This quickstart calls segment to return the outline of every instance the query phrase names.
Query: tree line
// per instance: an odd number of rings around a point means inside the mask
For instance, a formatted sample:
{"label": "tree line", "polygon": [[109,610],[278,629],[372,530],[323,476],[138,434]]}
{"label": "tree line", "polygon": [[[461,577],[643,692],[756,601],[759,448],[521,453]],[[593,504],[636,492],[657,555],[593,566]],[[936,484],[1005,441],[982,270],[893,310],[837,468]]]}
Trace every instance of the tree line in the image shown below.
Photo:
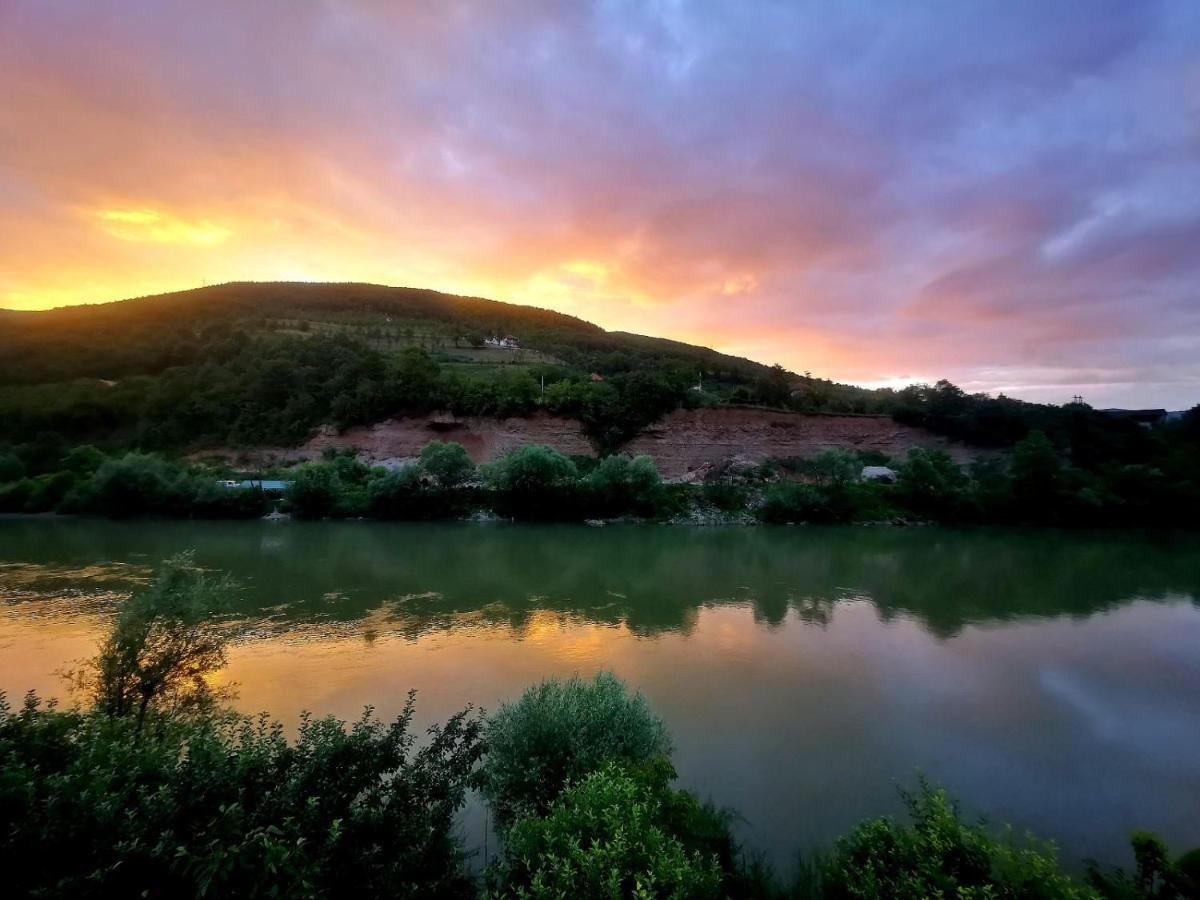
{"label": "tree line", "polygon": [[[487,465],[476,466],[459,443],[433,441],[410,463],[389,469],[367,465],[350,450],[326,450],[322,460],[275,472],[289,485],[283,498],[272,498],[256,487],[230,488],[222,483],[234,474],[227,468],[182,463],[160,455],[137,452],[106,454],[91,446],[34,445],[0,451],[0,512],[61,512],[123,517],[150,515],[197,518],[254,518],[274,509],[302,518],[450,519],[486,515],[517,519],[572,521],[623,517],[675,521],[726,519],[770,524],[929,521],[957,524],[1027,524],[1069,526],[1195,527],[1194,510],[1200,506],[1200,413],[1194,410],[1171,428],[1160,457],[1150,464],[1109,462],[1090,468],[1077,464],[1039,430],[1017,442],[1010,452],[981,456],[964,467],[942,450],[915,449],[896,461],[875,452],[828,450],[812,458],[774,458],[755,466],[717,465],[696,483],[666,484],[648,456],[569,456],[540,445],[526,445]],[[895,483],[861,479],[864,466],[891,465]]]}

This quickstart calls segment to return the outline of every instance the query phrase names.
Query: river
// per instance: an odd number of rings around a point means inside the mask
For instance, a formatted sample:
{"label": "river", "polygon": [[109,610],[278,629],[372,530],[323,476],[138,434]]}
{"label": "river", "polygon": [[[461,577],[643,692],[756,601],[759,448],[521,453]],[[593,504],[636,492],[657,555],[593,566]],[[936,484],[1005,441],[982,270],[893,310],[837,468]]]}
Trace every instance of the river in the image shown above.
{"label": "river", "polygon": [[[636,526],[108,521],[16,518],[0,521],[0,690],[63,696],[60,670],[92,652],[117,602],[168,555],[191,548],[199,565],[229,571],[241,582],[237,638],[221,680],[236,682],[238,709],[269,712],[292,727],[303,709],[352,719],[369,703],[385,716],[399,712],[409,688],[418,689],[418,718],[427,724],[471,704],[491,708],[544,676],[611,669],[646,694],[674,735],[681,784],[739,812],[744,841],[785,869],[796,851],[823,846],[864,817],[901,811],[896,784],[912,786],[919,771],[957,794],[966,810],[1056,839],[1068,868],[1085,857],[1126,864],[1128,831],[1136,827],[1158,830],[1177,852],[1200,844],[1200,536],[1103,532],[862,528],[687,528]],[[462,822],[467,844],[482,843],[483,826],[477,809]]]}

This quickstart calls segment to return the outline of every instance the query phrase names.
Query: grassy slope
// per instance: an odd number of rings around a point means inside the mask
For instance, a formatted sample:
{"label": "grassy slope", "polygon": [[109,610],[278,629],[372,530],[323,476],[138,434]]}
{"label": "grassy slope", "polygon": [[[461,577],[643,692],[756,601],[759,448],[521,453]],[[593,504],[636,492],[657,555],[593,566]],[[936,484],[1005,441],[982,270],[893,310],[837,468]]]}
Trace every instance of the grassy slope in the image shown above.
{"label": "grassy slope", "polygon": [[543,309],[426,290],[363,284],[235,283],[101,304],[74,306],[7,316],[0,337],[0,384],[38,383],[80,378],[114,378],[155,369],[152,355],[141,352],[147,343],[162,342],[221,321],[253,329],[268,328],[290,332],[298,322],[316,323],[316,330],[346,330],[384,348],[417,344],[467,360],[486,361],[487,355],[469,352],[469,336],[518,335],[524,347],[546,355],[529,360],[564,359],[574,365],[603,367],[607,355],[625,353],[691,363],[747,381],[764,374],[768,368],[758,363],[677,342],[606,331],[581,319]]}

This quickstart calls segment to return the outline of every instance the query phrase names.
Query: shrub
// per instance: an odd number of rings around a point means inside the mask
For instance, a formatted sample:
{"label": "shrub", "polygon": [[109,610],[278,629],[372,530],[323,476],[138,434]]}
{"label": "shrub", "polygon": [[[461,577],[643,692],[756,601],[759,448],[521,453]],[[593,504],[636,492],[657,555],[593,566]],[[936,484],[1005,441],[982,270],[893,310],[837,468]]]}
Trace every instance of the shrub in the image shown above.
{"label": "shrub", "polygon": [[413,465],[406,465],[389,471],[382,475],[371,480],[368,485],[368,508],[371,515],[380,518],[407,518],[421,487],[419,469]]}
{"label": "shrub", "polygon": [[193,487],[183,470],[153,455],[131,452],[121,457],[104,461],[95,472],[65,503],[70,508],[118,518],[151,514],[166,515],[187,509]]}
{"label": "shrub", "polygon": [[333,468],[328,465],[313,463],[299,466],[287,491],[286,498],[293,514],[301,518],[321,518],[331,515],[334,511],[340,495],[341,486]]}
{"label": "shrub", "polygon": [[420,469],[433,477],[442,487],[453,488],[467,481],[475,472],[475,467],[463,446],[455,442],[431,442],[424,447],[420,454]]}
{"label": "shrub", "polygon": [[166,560],[149,586],[124,603],[97,657],[69,677],[99,713],[115,718],[129,718],[135,722],[135,731],[140,731],[149,713],[170,714],[212,710],[222,694],[211,687],[207,677],[225,665],[226,636],[212,618],[228,610],[235,584],[226,576],[212,576],[195,567],[189,554],[183,554]]}
{"label": "shrub", "polygon": [[191,502],[191,511],[194,516],[202,518],[256,518],[266,514],[269,505],[264,491],[259,488],[231,488],[209,481],[201,481],[197,486]]}
{"label": "shrub", "polygon": [[0,699],[0,856],[10,896],[135,897],[465,897],[474,895],[454,835],[454,819],[481,751],[479,721],[462,713],[438,728],[414,751],[412,695],[401,716],[387,725],[367,713],[350,728],[337,719],[302,720],[297,742],[289,743],[280,724],[242,719],[166,720],[151,734],[136,735],[132,722],[79,711],[60,712],[31,698],[15,713]]}
{"label": "shrub", "polygon": [[576,676],[566,681],[549,679],[527,689],[516,703],[504,703],[488,722],[486,734],[489,751],[483,774],[484,790],[502,827],[506,827],[523,814],[543,814],[568,783],[578,781],[611,760],[636,763],[668,755],[672,746],[664,726],[640,693],[631,695],[622,681],[611,673],[600,672],[589,682]]}
{"label": "shrub", "polygon": [[903,794],[913,824],[905,825],[886,817],[860,823],[850,835],[839,840],[822,867],[821,879],[824,897],[863,900],[922,900],[929,897],[954,897],[970,900],[1007,897],[1054,900],[1095,896],[1060,871],[1053,846],[1036,843],[1031,838],[1019,843],[1010,835],[1006,841],[995,840],[983,827],[964,824],[945,792],[922,782],[918,794]]}
{"label": "shrub", "polygon": [[940,517],[952,517],[960,511],[966,494],[967,480],[962,470],[945,451],[914,448],[908,454],[898,471],[897,492],[904,503],[918,513]]}
{"label": "shrub", "polygon": [[632,459],[625,455],[612,455],[600,461],[585,480],[593,507],[598,512],[606,514],[617,514],[631,512],[648,515],[657,511],[662,502],[663,492],[662,481],[652,459],[644,455]]}
{"label": "shrub", "polygon": [[485,467],[485,477],[497,495],[498,503],[503,513],[520,517],[551,519],[563,519],[576,517],[578,513],[577,483],[578,475],[577,469],[568,457],[551,448],[539,445],[526,445]]}
{"label": "shrub", "polygon": [[518,821],[507,834],[504,858],[493,874],[493,897],[554,898],[573,896],[593,898],[649,897],[700,898],[721,896],[721,871],[715,857],[688,850],[664,825],[663,788],[639,778],[611,762],[562,794],[543,817],[530,816]]}
{"label": "shrub", "polygon": [[773,524],[786,524],[800,522],[818,522],[829,521],[832,517],[829,500],[825,491],[814,485],[792,482],[784,482],[771,486],[766,492],[758,514],[763,521]]}
{"label": "shrub", "polygon": [[1103,871],[1092,861],[1088,867],[1088,881],[1104,897],[1113,900],[1188,900],[1200,896],[1200,848],[1194,849],[1173,861],[1165,844],[1156,833],[1135,830],[1130,840],[1137,868],[1132,875],[1120,869]]}
{"label": "shrub", "polygon": [[26,475],[26,469],[20,458],[14,453],[10,451],[0,451],[0,483],[18,481]]}

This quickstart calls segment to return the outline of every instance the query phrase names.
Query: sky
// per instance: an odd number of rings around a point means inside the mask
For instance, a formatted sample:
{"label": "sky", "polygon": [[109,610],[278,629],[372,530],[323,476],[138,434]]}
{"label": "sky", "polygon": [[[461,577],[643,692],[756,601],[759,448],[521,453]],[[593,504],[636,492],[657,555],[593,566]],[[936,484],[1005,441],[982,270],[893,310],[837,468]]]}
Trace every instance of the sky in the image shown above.
{"label": "sky", "polygon": [[236,280],[362,281],[432,288],[554,308],[614,329],[671,337],[838,380],[881,387],[947,378],[967,389],[1062,403],[1079,394],[1094,405],[1187,408],[1200,402],[1200,2],[1196,0],[996,0],[781,2],[517,0],[0,0],[0,307],[31,309],[133,296]]}

